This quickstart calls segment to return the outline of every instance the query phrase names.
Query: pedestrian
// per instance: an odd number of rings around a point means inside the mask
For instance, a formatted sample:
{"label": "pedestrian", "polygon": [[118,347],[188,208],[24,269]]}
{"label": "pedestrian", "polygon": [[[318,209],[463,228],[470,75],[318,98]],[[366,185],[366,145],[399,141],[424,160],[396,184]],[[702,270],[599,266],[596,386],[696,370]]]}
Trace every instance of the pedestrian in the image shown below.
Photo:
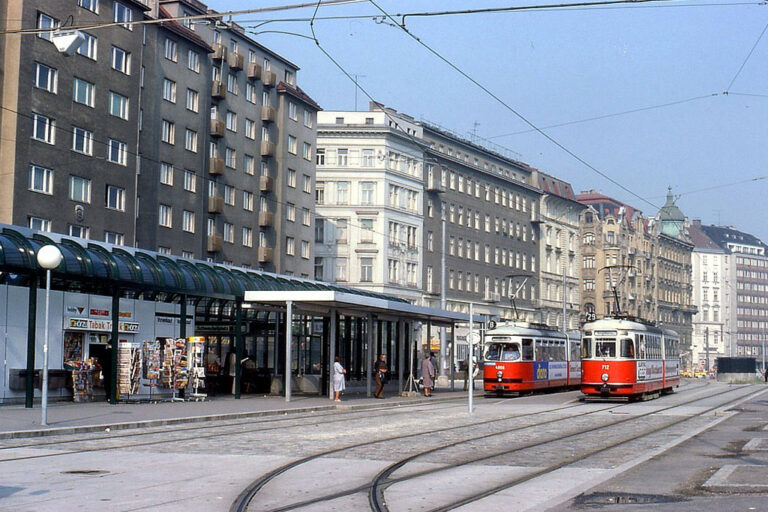
{"label": "pedestrian", "polygon": [[764,377],[765,383],[768,383],[768,368],[765,368],[764,371]]}
{"label": "pedestrian", "polygon": [[423,382],[424,394],[427,398],[428,397],[432,396],[432,389],[434,386],[434,381],[436,370],[431,361],[429,354],[425,354],[424,358],[421,365],[421,369]]}
{"label": "pedestrian", "polygon": [[383,394],[383,390],[388,374],[388,367],[386,361],[386,355],[381,354],[376,362],[374,366],[375,377],[376,383],[376,389],[374,393],[375,398],[382,399],[384,398]]}
{"label": "pedestrian", "polygon": [[[430,356],[429,360],[432,365],[434,369],[434,376],[436,376],[439,372],[439,363],[434,352],[430,352]],[[430,391],[433,392],[434,390],[434,378],[436,377],[433,377],[433,382],[432,387]]]}
{"label": "pedestrian", "polygon": [[478,372],[478,365],[476,355],[471,358],[468,353],[466,361],[466,368],[464,376],[464,391],[468,390],[468,384],[471,383],[472,390],[474,390],[474,379]]}
{"label": "pedestrian", "polygon": [[339,356],[335,356],[335,359],[333,367],[333,380],[334,402],[340,402],[340,396],[341,392],[345,389],[345,377],[346,371],[341,364],[341,360]]}

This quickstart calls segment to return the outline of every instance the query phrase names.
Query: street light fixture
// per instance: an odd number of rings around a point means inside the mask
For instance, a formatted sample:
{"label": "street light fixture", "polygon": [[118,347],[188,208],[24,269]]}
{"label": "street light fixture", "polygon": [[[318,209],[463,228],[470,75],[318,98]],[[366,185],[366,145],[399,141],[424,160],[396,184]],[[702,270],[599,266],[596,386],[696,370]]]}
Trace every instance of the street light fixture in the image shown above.
{"label": "street light fixture", "polygon": [[40,266],[46,270],[46,287],[45,310],[45,323],[43,353],[42,386],[41,396],[42,412],[42,416],[41,425],[46,426],[47,422],[48,375],[48,351],[49,329],[49,310],[51,279],[51,271],[59,266],[63,258],[61,251],[55,245],[46,245],[39,250],[37,256],[37,261]]}

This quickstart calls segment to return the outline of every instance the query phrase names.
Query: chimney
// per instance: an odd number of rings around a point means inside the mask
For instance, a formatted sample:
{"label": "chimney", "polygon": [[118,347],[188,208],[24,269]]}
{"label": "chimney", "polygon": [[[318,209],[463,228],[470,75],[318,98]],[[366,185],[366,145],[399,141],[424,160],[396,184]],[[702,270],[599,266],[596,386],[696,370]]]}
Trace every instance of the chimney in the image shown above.
{"label": "chimney", "polygon": [[693,219],[693,226],[697,228],[701,228],[701,219]]}

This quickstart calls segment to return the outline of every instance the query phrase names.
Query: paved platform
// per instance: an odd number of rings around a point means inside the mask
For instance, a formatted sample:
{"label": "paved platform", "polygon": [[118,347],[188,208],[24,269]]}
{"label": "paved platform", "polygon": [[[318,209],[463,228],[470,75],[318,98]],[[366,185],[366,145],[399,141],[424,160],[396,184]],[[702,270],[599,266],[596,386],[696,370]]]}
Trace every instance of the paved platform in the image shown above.
{"label": "paved platform", "polygon": [[[448,388],[436,391],[432,398],[428,398],[421,395],[404,397],[397,396],[394,389],[385,392],[385,400],[368,397],[363,393],[344,394],[342,402],[336,404],[325,396],[311,395],[293,395],[289,403],[281,396],[257,395],[244,395],[236,401],[232,395],[218,395],[202,401],[135,403],[122,403],[111,405],[105,401],[85,403],[57,402],[48,404],[48,426],[41,426],[41,407],[38,402],[30,409],[20,405],[0,405],[0,439],[41,436],[99,431],[108,428],[112,430],[161,426],[174,424],[284,414],[292,414],[335,409],[364,409],[374,407],[391,407],[408,404],[467,398],[467,391],[452,391]],[[461,382],[455,389],[461,390]]]}

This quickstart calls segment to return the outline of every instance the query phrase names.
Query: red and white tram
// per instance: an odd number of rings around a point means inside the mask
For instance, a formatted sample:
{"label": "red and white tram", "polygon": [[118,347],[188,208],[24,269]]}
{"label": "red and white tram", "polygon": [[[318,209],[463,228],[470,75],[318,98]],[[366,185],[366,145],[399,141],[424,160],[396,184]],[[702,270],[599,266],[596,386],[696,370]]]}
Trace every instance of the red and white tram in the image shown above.
{"label": "red and white tram", "polygon": [[484,390],[486,395],[500,395],[555,388],[577,387],[580,382],[580,343],[577,335],[571,339],[560,331],[544,325],[519,322],[509,322],[486,332],[485,337],[484,366]]}
{"label": "red and white tram", "polygon": [[581,391],[589,396],[642,398],[654,397],[661,393],[669,393],[680,384],[679,359],[679,337],[676,332],[630,319],[614,318],[605,318],[584,324],[582,340],[582,370]]}

